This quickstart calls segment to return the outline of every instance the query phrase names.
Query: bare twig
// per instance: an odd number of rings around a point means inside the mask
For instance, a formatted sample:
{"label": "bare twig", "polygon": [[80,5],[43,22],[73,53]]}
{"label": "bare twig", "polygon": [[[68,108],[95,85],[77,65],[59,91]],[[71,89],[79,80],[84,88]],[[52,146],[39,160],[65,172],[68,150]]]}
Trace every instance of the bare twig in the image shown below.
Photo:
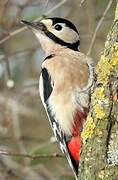
{"label": "bare twig", "polygon": [[[8,107],[12,114],[13,119],[12,124],[13,122],[13,128],[14,138],[18,147],[19,152],[22,154],[23,154],[27,153],[24,143],[21,139],[20,136],[21,138],[21,131],[19,117],[19,113],[18,102],[16,101],[12,102],[12,103],[11,105],[11,100],[10,102],[8,98],[8,104],[7,102]],[[30,160],[28,159],[23,159],[23,162],[25,166],[29,166],[30,162]]]}
{"label": "bare twig", "polygon": [[9,170],[10,174],[10,178],[12,173],[12,176],[14,176],[21,180],[24,180],[24,177],[27,177],[28,180],[33,180],[31,179],[35,180],[40,179],[40,180],[44,180],[40,174],[35,172],[30,166],[24,166],[20,163],[16,161],[12,158],[14,156],[10,156],[5,155],[1,156],[3,167],[4,165],[5,169]]}
{"label": "bare twig", "polygon": [[6,66],[6,70],[8,78],[8,79],[12,79],[11,71],[10,66],[9,60],[7,55],[5,58]]}
{"label": "bare twig", "polygon": [[[12,53],[12,52],[8,54],[9,57],[16,56],[14,55],[21,54],[26,54],[26,55],[37,50],[38,48],[38,46],[35,46],[35,47],[23,49],[24,50],[16,50],[16,51]],[[5,58],[7,57],[5,55],[1,55],[0,58],[0,63],[4,63],[1,61],[7,60]]]}
{"label": "bare twig", "polygon": [[7,55],[3,58],[5,59],[6,71],[7,78],[6,82],[6,86],[9,88],[13,88],[14,86],[14,80],[12,78],[12,74],[10,66],[10,61],[9,63],[8,55]]}
{"label": "bare twig", "polygon": [[109,0],[108,4],[105,10],[104,11],[104,12],[96,27],[96,28],[93,34],[93,38],[92,39],[88,50],[87,55],[90,55],[92,48],[94,44],[97,33],[102,24],[107,13],[110,8],[113,1],[114,0]]}
{"label": "bare twig", "polygon": [[3,18],[4,14],[4,13],[6,9],[6,6],[8,2],[8,0],[1,0],[0,3],[0,24]]}
{"label": "bare twig", "polygon": [[47,158],[64,158],[64,156],[60,154],[56,153],[52,154],[48,155],[50,154],[37,154],[33,155],[27,154],[21,154],[8,151],[6,151],[2,149],[0,149],[0,155],[9,156],[15,157],[28,158],[32,159]]}
{"label": "bare twig", "polygon": [[86,0],[81,0],[80,5],[80,7],[83,5]]}
{"label": "bare twig", "polygon": [[1,40],[0,39],[0,44],[4,43],[6,41],[12,37],[13,36],[14,36],[19,33],[27,29],[27,27],[23,27],[21,28],[20,28],[10,33],[5,37]]}
{"label": "bare twig", "polygon": [[[20,28],[12,32],[10,32],[7,36],[0,40],[0,44],[4,43],[5,42],[9,39],[17,34],[18,34],[23,31],[27,29],[27,27],[23,27],[21,28]],[[61,6],[69,0],[63,0],[60,2],[48,11],[45,13],[44,12],[44,16],[46,16],[50,14],[60,7]],[[35,20],[35,21],[39,21],[42,17],[43,16],[40,17]]]}

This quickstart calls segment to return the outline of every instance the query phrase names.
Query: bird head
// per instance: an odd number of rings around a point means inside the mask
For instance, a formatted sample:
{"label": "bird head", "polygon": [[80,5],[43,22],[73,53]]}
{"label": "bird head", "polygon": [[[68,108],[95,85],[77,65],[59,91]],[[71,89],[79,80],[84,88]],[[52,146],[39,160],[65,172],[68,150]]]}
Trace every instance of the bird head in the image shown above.
{"label": "bird head", "polygon": [[79,34],[74,24],[67,20],[63,18],[45,18],[37,22],[30,22],[23,20],[22,19],[22,23],[23,23],[27,26],[34,32],[38,39],[43,49],[43,50],[47,52],[47,54],[50,54],[52,50],[53,51],[58,50],[64,48],[70,48],[70,49],[78,51],[80,42]]}

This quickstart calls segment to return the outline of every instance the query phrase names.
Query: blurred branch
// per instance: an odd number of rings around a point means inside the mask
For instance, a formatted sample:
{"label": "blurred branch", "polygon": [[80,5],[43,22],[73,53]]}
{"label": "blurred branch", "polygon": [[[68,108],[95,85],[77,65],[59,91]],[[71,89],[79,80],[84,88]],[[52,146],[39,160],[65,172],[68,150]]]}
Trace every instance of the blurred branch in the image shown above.
{"label": "blurred branch", "polygon": [[10,109],[13,119],[12,123],[13,121],[13,129],[14,137],[16,141],[20,152],[22,153],[26,153],[26,152],[23,142],[20,138],[21,137],[21,133],[19,119],[19,111],[18,102],[16,101],[12,101],[12,105],[11,102],[11,100],[8,99],[7,106],[8,104],[8,109]]}
{"label": "blurred branch", "polygon": [[108,4],[105,10],[104,11],[104,12],[96,27],[96,28],[93,34],[93,38],[92,39],[88,50],[87,55],[90,55],[92,49],[94,44],[97,33],[101,26],[107,13],[110,8],[112,4],[113,0],[109,0]]}
{"label": "blurred branch", "polygon": [[94,1],[88,0],[87,0],[84,6],[86,6],[84,8],[86,12],[86,15],[84,16],[87,16],[87,24],[86,24],[88,28],[87,27],[87,32],[90,36],[89,40],[90,39],[91,40],[93,36],[92,36],[96,26],[95,19],[95,6],[93,2]]}
{"label": "blurred branch", "polygon": [[[7,104],[9,110],[11,111],[13,119],[12,124],[13,124],[13,128],[14,138],[18,147],[18,149],[21,154],[24,153],[22,154],[26,153],[26,149],[23,142],[20,137],[21,137],[21,131],[19,117],[19,109],[17,101],[13,101],[11,105],[11,101],[9,101],[9,98]],[[28,166],[30,163],[31,162],[26,159],[24,159],[23,162],[25,166]]]}
{"label": "blurred branch", "polygon": [[8,2],[8,0],[0,0],[0,25],[4,15],[4,13],[6,9],[6,6]]}
{"label": "blurred branch", "polygon": [[8,79],[11,79],[12,78],[11,73],[10,64],[8,58],[8,56],[6,56],[5,59],[6,64],[6,68]]}
{"label": "blurred branch", "polygon": [[1,156],[0,162],[2,162],[2,168],[4,165],[4,169],[7,169],[7,173],[9,178],[11,179],[11,175],[16,178],[20,179],[21,180],[26,180],[26,179],[30,180],[34,179],[33,180],[41,179],[39,180],[44,180],[40,174],[35,172],[30,166],[24,166],[20,163],[19,163],[12,159],[12,156]]}
{"label": "blurred branch", "polygon": [[12,78],[12,74],[10,66],[10,64],[7,54],[4,59],[5,59],[6,67],[6,71],[7,77],[6,84],[8,88],[13,88],[14,86],[14,82]]}
{"label": "blurred branch", "polygon": [[[0,106],[1,106],[5,103],[7,102],[7,106],[8,111],[10,110],[10,107],[8,107],[9,106],[13,104],[17,104],[18,103],[18,106],[19,114],[27,115],[26,114],[30,116],[32,113],[31,109],[18,102],[15,102],[17,101],[16,97],[14,98],[13,98],[12,94],[10,99],[8,94],[8,97],[7,95],[5,96],[4,94],[0,94]],[[19,140],[21,136],[22,137],[20,134],[19,138]],[[9,102],[9,105],[8,104]]]}
{"label": "blurred branch", "polygon": [[80,7],[83,5],[86,0],[81,0],[80,5]]}
{"label": "blurred branch", "polygon": [[45,3],[44,2],[44,0],[40,1],[42,0],[36,1],[32,1],[28,0],[27,3],[26,3],[22,5],[18,5],[23,8],[30,6],[36,6],[42,4],[40,3],[44,3],[47,7],[47,5],[49,0],[45,0]]}
{"label": "blurred branch", "polygon": [[39,82],[35,81],[37,82],[33,82],[29,84],[24,84],[23,88],[38,87],[39,86]]}
{"label": "blurred branch", "polygon": [[[27,29],[27,27],[23,27],[21,28],[20,28],[12,32],[9,32],[7,36],[0,40],[0,44],[4,43],[5,42],[9,39],[17,34],[18,34],[23,31]],[[44,16],[46,16],[50,14],[60,7],[61,6],[69,0],[63,0],[60,2],[48,11],[45,13],[44,14],[44,15],[36,19],[35,21],[37,21],[42,20],[40,19]]]}
{"label": "blurred branch", "polygon": [[[30,53],[31,52],[37,51],[36,50],[40,47],[38,46],[34,46],[36,47],[26,48],[28,49],[17,50],[14,52],[9,53],[8,56],[9,58],[18,54],[26,54],[26,55]],[[1,64],[3,60],[4,61],[6,57],[5,55],[4,55],[0,57],[0,62]]]}
{"label": "blurred branch", "polygon": [[32,155],[26,154],[22,154],[11,152],[6,151],[2,149],[0,149],[0,155],[9,156],[15,157],[13,156],[17,157],[26,158],[34,159],[43,158],[64,158],[64,156],[60,154],[56,153],[52,154],[48,155],[50,154],[40,154]]}

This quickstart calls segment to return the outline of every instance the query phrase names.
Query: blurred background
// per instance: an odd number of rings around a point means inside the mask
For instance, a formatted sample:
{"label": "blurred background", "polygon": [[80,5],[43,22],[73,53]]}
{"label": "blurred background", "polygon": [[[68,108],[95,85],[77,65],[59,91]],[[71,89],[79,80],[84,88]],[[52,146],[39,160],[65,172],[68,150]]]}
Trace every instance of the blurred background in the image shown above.
{"label": "blurred background", "polygon": [[[41,68],[41,64],[45,56],[39,45],[37,40],[33,33],[24,27],[20,22],[23,19],[31,21],[41,17],[42,15],[46,15],[50,17],[64,17],[72,21],[77,27],[79,31],[81,40],[81,46],[80,48],[82,52],[87,53],[96,27],[101,18],[108,4],[111,0],[102,1],[100,0],[55,0],[0,0],[0,153],[4,154],[8,152],[9,155],[0,155],[0,180],[4,180],[8,179],[11,180],[74,180],[71,170],[65,158],[49,157],[47,156],[53,155],[57,153],[61,154],[59,147],[55,141],[43,107],[39,97],[38,88],[38,82]],[[95,41],[90,53],[90,56],[94,59],[95,63],[98,61],[103,50],[106,37],[113,20],[114,16],[116,1],[112,0],[112,3],[96,35]],[[12,156],[16,154],[42,155],[46,155],[47,157],[27,158],[22,156]]]}

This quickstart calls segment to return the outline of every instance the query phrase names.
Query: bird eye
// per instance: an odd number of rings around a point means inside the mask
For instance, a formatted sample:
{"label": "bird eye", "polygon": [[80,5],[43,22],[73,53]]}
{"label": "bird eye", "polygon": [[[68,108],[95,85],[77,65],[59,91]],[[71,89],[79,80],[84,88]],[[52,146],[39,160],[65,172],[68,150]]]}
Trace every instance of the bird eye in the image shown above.
{"label": "bird eye", "polygon": [[58,24],[56,24],[54,28],[59,31],[62,30],[62,26]]}

